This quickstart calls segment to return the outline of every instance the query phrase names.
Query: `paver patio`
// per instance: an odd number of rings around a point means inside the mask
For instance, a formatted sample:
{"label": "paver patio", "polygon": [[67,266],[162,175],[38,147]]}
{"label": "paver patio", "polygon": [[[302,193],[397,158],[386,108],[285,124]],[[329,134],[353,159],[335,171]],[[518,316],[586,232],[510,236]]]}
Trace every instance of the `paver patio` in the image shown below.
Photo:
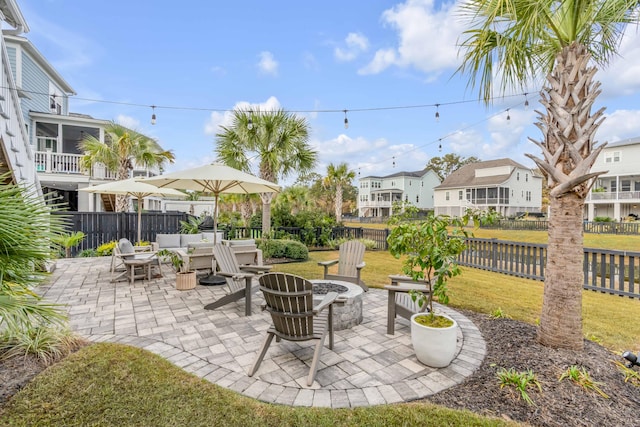
{"label": "paver patio", "polygon": [[353,407],[410,401],[430,395],[460,383],[480,366],[486,354],[485,342],[475,325],[463,315],[447,307],[439,307],[459,323],[457,356],[448,367],[437,369],[427,367],[418,362],[411,345],[409,323],[403,319],[396,320],[396,335],[386,335],[387,292],[372,288],[363,298],[363,323],[348,330],[336,331],[334,350],[324,349],[314,384],[310,388],[305,383],[313,353],[313,342],[296,343],[284,341],[272,345],[254,378],[247,375],[271,323],[268,313],[261,311],[262,296],[259,290],[254,296],[252,317],[244,317],[244,299],[213,311],[204,310],[203,306],[224,295],[223,287],[198,285],[192,291],[175,290],[175,276],[168,266],[164,268],[165,277],[143,281],[110,283],[110,257],[59,259],[56,269],[42,291],[48,301],[67,305],[72,329],[92,341],[117,342],[143,348],[164,357],[176,365],[211,382],[265,402],[297,406]]}

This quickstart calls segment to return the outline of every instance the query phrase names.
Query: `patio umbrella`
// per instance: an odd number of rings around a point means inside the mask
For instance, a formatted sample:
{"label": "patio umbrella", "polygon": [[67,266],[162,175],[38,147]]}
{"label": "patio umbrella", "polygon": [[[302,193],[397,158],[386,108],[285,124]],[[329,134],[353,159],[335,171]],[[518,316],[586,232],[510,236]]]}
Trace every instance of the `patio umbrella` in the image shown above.
{"label": "patio umbrella", "polygon": [[281,188],[276,184],[262,179],[234,168],[218,163],[211,164],[158,176],[144,179],[143,181],[163,188],[167,187],[171,188],[196,191],[213,194],[215,201],[213,218],[214,224],[214,244],[216,239],[217,225],[218,202],[220,194],[226,193],[247,194],[279,192]]}
{"label": "patio umbrella", "polygon": [[142,199],[151,196],[170,196],[185,197],[185,193],[169,188],[159,188],[149,183],[143,182],[135,178],[131,178],[125,180],[115,181],[88,187],[78,190],[92,193],[122,195],[135,197],[138,201],[138,223],[137,230],[138,242],[141,242],[141,223]]}

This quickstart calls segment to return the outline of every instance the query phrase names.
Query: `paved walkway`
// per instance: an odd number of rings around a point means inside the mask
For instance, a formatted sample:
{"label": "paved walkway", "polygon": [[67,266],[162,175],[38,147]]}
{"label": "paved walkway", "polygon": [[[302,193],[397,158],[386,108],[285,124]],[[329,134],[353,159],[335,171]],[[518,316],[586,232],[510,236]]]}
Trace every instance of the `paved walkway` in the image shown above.
{"label": "paved walkway", "polygon": [[154,352],[187,371],[218,385],[266,402],[297,406],[352,407],[411,401],[433,394],[460,383],[480,366],[486,354],[485,342],[475,325],[464,316],[446,307],[441,308],[460,324],[457,357],[448,367],[439,369],[429,368],[418,362],[412,349],[408,321],[397,319],[395,336],[386,335],[387,291],[372,289],[365,295],[363,304],[364,318],[362,324],[348,330],[336,331],[334,351],[324,348],[315,383],[308,388],[306,380],[313,353],[314,342],[291,343],[287,342],[273,343],[255,376],[247,377],[247,372],[254,360],[270,324],[269,314],[259,309],[263,300],[260,291],[255,294],[252,317],[244,317],[244,300],[213,311],[203,309],[204,305],[225,294],[221,286],[200,286],[188,291],[175,290],[175,275],[164,268],[165,277],[149,281],[137,280],[133,286],[126,282],[110,283],[109,257],[60,259],[47,287],[43,289],[47,301],[68,304],[71,328],[91,340],[124,343]]}

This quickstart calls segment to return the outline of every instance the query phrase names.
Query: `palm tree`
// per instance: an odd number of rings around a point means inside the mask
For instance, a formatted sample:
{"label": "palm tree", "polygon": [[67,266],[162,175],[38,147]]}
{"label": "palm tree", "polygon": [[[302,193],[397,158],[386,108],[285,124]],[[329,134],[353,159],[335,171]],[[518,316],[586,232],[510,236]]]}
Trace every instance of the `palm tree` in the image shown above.
{"label": "palm tree", "polygon": [[327,174],[323,180],[324,186],[335,190],[334,203],[336,223],[340,223],[342,218],[343,192],[343,187],[350,185],[355,177],[355,172],[349,170],[347,164],[343,162],[336,166],[332,163],[329,164],[327,168]]}
{"label": "palm tree", "polygon": [[523,90],[542,76],[547,78],[540,94],[544,112],[540,112],[537,125],[544,135],[541,141],[532,140],[542,151],[542,158],[528,154],[547,178],[550,192],[550,215],[543,304],[537,338],[543,345],[579,350],[583,348],[582,326],[583,248],[583,214],[584,200],[599,173],[589,173],[592,166],[605,144],[597,146],[594,135],[602,121],[603,108],[592,114],[591,109],[600,91],[600,84],[593,79],[598,67],[606,66],[616,53],[627,23],[638,22],[638,0],[471,0],[462,5],[463,15],[470,25],[461,44],[464,62],[457,72],[469,74],[469,86],[478,86],[481,99],[489,103],[496,85],[502,94],[508,89]]}
{"label": "palm tree", "polygon": [[291,214],[295,215],[302,210],[309,208],[311,203],[309,196],[309,190],[307,187],[300,185],[294,185],[286,188],[280,193],[278,195],[274,203],[278,203],[280,206],[290,210]]}
{"label": "palm tree", "polygon": [[[300,173],[305,173],[313,169],[317,161],[317,154],[308,143],[308,124],[305,118],[288,113],[281,109],[276,111],[252,111],[234,110],[231,127],[221,126],[222,131],[216,134],[217,143],[216,152],[219,159],[225,164],[250,173],[250,160],[255,157],[259,159],[259,177],[271,182],[277,183],[280,178],[284,178],[295,172]],[[261,197],[263,205],[262,216],[262,233],[269,233],[271,220],[271,204],[274,193],[262,193]]]}
{"label": "palm tree", "polygon": [[[86,134],[84,138],[79,144],[79,148],[85,153],[80,162],[82,169],[91,171],[94,164],[101,163],[110,171],[116,174],[118,180],[130,179],[130,174],[136,164],[147,168],[162,167],[166,161],[173,163],[175,157],[172,152],[163,150],[157,141],[138,132],[134,131],[114,122],[110,122],[105,128],[105,143],[91,135]],[[127,201],[126,196],[116,196],[116,212],[123,212],[127,210]]]}

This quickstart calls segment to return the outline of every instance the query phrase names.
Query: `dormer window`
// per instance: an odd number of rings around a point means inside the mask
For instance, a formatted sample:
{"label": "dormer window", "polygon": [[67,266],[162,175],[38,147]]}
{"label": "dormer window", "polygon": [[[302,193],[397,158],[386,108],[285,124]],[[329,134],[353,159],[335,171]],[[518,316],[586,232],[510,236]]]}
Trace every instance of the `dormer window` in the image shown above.
{"label": "dormer window", "polygon": [[62,105],[58,102],[58,98],[55,94],[51,94],[53,95],[50,95],[50,112],[53,113],[58,114],[58,115],[62,113]]}

